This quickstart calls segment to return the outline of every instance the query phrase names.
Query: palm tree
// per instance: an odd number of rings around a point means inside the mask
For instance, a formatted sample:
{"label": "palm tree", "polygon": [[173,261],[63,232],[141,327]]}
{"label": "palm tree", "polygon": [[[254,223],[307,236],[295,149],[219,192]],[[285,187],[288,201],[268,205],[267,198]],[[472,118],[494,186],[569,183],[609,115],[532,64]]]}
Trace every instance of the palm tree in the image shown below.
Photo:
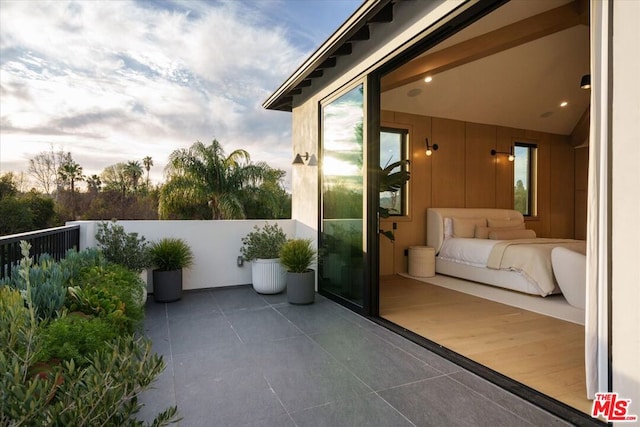
{"label": "palm tree", "polygon": [[159,206],[159,218],[180,217],[224,219],[245,219],[245,209],[243,201],[250,197],[252,193],[259,192],[263,183],[274,178],[274,170],[264,163],[252,164],[248,151],[240,149],[234,151],[227,156],[219,142],[215,139],[208,146],[198,141],[189,148],[174,151],[170,156],[168,165],[165,170],[167,181],[161,190]]}
{"label": "palm tree", "polygon": [[94,174],[86,178],[86,182],[89,190],[93,193],[97,193],[101,190],[102,182],[100,176]]}
{"label": "palm tree", "polygon": [[75,182],[82,181],[86,178],[82,175],[83,168],[69,156],[66,162],[61,165],[58,170],[58,175],[62,183],[69,186],[71,193],[71,200],[72,210],[71,215],[73,220],[75,220],[75,212],[76,208],[75,203]]}
{"label": "palm tree", "polygon": [[134,192],[137,190],[139,180],[143,173],[142,167],[138,161],[129,161],[126,165],[124,171],[130,182]]}
{"label": "palm tree", "polygon": [[152,158],[149,156],[145,156],[142,161],[145,169],[147,173],[146,180],[146,185],[148,189],[149,187],[150,182],[149,175],[150,169],[154,164]]}

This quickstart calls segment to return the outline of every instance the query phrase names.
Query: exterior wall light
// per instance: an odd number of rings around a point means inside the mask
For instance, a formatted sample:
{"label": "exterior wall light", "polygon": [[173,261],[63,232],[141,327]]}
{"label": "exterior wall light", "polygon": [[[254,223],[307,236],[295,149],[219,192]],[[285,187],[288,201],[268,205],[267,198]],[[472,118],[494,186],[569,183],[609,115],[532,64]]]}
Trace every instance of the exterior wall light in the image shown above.
{"label": "exterior wall light", "polygon": [[299,153],[297,153],[292,163],[293,164],[295,165],[300,164],[305,164],[306,161],[307,166],[317,166],[317,159],[315,155],[313,154],[309,155],[309,153],[305,152],[304,156]]}

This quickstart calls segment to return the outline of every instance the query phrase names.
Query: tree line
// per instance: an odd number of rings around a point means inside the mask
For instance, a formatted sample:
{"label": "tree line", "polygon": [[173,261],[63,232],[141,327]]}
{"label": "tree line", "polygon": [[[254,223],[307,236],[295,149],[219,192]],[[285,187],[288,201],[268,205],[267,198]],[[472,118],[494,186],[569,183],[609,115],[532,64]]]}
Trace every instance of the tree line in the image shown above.
{"label": "tree line", "polygon": [[82,166],[74,160],[70,152],[56,151],[41,152],[29,160],[28,175],[37,185],[24,192],[24,175],[10,172],[0,176],[0,235],[10,234],[61,225],[70,220],[151,219],[263,219],[291,218],[291,198],[282,185],[285,171],[273,168],[264,162],[253,163],[247,150],[236,150],[227,155],[219,142],[214,139],[211,144],[197,142],[187,149],[176,150],[170,155],[168,164],[164,171],[165,182],[154,186],[149,179],[150,170],[154,165],[152,157],[147,156],[142,159],[118,163],[108,166],[98,175],[84,175]]}

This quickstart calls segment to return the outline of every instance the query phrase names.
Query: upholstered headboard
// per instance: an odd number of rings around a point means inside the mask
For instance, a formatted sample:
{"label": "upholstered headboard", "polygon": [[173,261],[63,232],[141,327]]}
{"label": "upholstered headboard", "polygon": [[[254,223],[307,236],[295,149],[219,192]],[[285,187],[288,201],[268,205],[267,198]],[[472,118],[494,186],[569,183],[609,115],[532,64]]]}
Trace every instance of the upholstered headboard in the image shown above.
{"label": "upholstered headboard", "polygon": [[435,248],[436,253],[438,253],[442,245],[444,238],[444,217],[471,218],[480,218],[478,217],[497,219],[516,219],[523,221],[523,215],[518,211],[507,209],[477,208],[429,208],[427,211],[426,241],[428,246]]}

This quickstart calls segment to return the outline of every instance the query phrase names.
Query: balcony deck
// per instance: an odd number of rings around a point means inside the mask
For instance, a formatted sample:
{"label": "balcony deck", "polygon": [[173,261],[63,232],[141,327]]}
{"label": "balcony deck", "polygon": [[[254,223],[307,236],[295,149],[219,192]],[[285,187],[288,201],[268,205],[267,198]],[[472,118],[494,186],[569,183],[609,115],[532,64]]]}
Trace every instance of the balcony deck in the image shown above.
{"label": "balcony deck", "polygon": [[170,405],[178,405],[182,426],[416,426],[435,425],[494,426],[569,425],[563,421],[404,338],[320,296],[310,306],[293,306],[286,303],[286,295],[259,295],[248,286],[186,291],[181,301],[168,304],[154,303],[150,295],[146,310],[145,332],[153,341],[155,350],[164,356],[167,367],[152,389],[143,394],[144,407],[140,417],[147,418]]}

